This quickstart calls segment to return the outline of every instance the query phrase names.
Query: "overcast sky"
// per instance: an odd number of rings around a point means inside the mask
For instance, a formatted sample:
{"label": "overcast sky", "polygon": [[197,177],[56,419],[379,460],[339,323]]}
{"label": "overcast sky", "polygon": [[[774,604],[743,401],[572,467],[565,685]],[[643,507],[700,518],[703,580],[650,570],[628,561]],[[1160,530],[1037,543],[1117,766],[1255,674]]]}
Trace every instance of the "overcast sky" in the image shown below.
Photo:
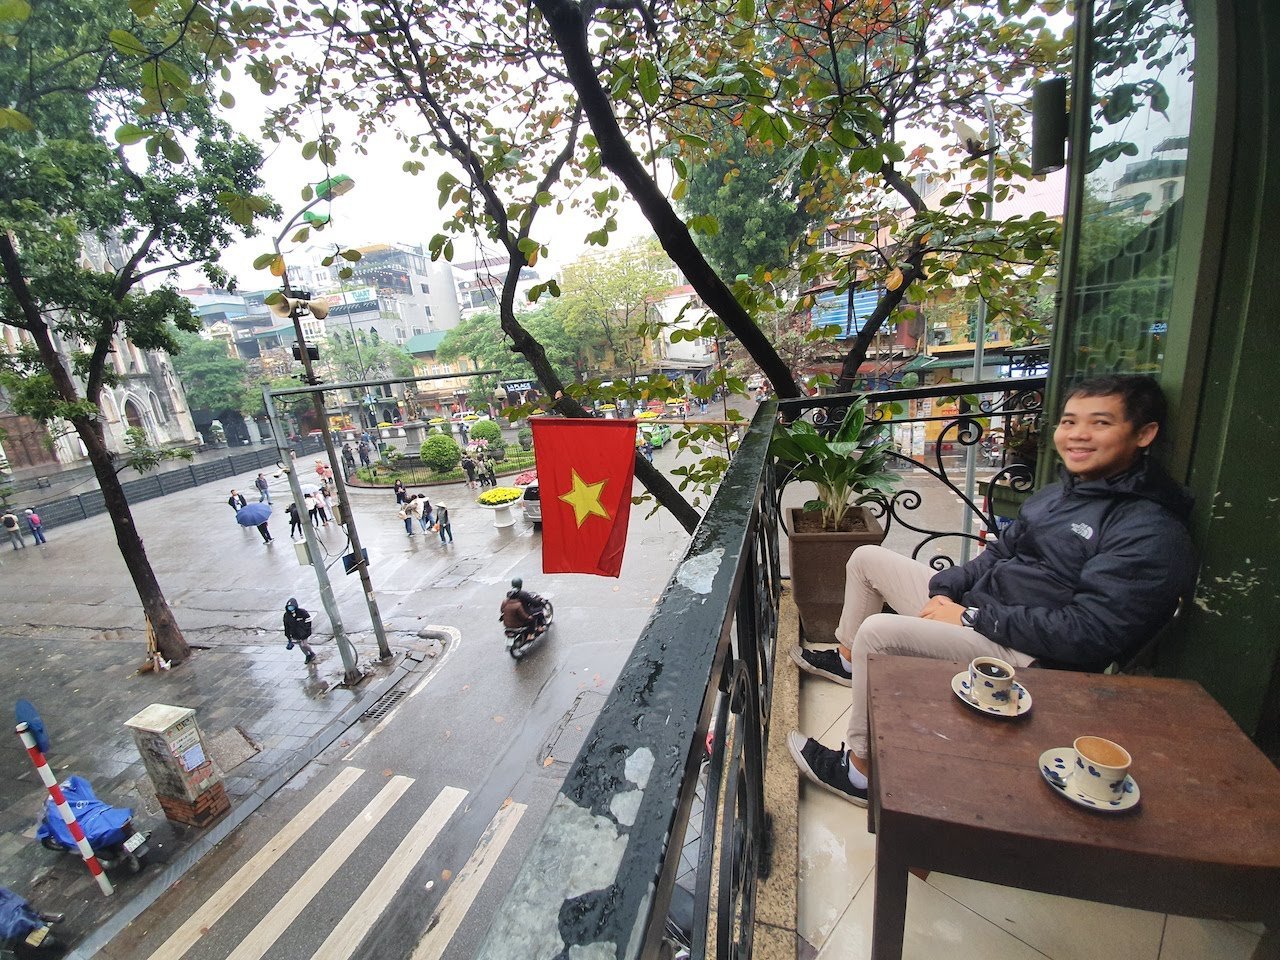
{"label": "overcast sky", "polygon": [[[377,243],[425,244],[440,228],[444,218],[436,207],[438,177],[449,165],[441,158],[412,155],[389,129],[369,140],[367,156],[346,147],[340,152],[335,170],[356,180],[356,189],[332,203],[333,223],[307,242],[357,247]],[[288,139],[279,145],[261,139],[260,130],[269,102],[249,80],[236,76],[228,87],[238,102],[227,118],[239,133],[262,142],[267,158],[262,171],[267,190],[283,208],[284,220],[271,224],[261,221],[262,236],[232,244],[224,253],[221,264],[235,276],[242,292],[275,287],[276,281],[267,270],[253,270],[252,263],[258,255],[269,252],[284,223],[302,208],[301,188],[327,175],[318,160],[303,161],[300,145]],[[588,249],[584,234],[600,226],[580,212],[568,210],[557,219],[552,208],[540,212],[533,235],[551,246],[550,256],[535,267],[545,278]],[[632,239],[649,233],[648,225],[635,205],[627,201],[620,214],[618,231],[611,236],[610,248],[624,246]],[[402,164],[408,159],[426,160],[427,169],[415,177],[402,171]],[[455,261],[472,260],[473,250],[463,241],[455,241]],[[205,282],[196,270],[182,273],[184,287]],[[353,128],[339,131],[345,144],[353,140]],[[282,247],[287,256],[293,247],[286,236]],[[345,117],[339,112],[332,114],[340,124]],[[324,204],[313,209],[323,213]]]}

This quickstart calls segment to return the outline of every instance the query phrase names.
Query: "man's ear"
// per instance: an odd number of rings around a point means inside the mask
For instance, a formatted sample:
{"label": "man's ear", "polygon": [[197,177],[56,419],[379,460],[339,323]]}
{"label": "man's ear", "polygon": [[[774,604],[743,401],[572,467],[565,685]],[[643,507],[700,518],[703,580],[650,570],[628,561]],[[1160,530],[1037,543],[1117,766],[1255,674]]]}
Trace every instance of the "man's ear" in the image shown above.
{"label": "man's ear", "polygon": [[1138,447],[1143,449],[1148,448],[1154,443],[1159,431],[1159,424],[1155,422],[1151,422],[1139,428],[1137,432],[1137,441]]}

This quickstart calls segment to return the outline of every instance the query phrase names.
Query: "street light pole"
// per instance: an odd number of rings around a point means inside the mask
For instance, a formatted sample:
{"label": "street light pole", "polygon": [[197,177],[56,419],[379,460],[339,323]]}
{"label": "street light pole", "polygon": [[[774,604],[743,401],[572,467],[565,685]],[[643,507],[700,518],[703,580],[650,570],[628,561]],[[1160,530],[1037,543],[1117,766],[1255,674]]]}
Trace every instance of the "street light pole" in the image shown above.
{"label": "street light pole", "polygon": [[[986,176],[986,193],[985,216],[989,223],[993,217],[994,171],[994,157],[998,146],[993,105],[989,97],[983,93],[982,98],[985,106],[987,121]],[[972,382],[982,381],[982,366],[984,362],[987,310],[986,299],[979,294],[974,332],[974,360]],[[976,502],[976,472],[978,445],[972,444],[967,447],[965,471],[965,492],[970,501]],[[962,563],[968,561],[972,555],[973,510],[965,507],[963,532],[967,535],[962,539]]]}
{"label": "street light pole", "polygon": [[[305,542],[317,580],[322,604],[329,618],[335,639],[344,666],[344,681],[349,684],[356,684],[362,679],[354,649],[348,639],[323,559],[323,553],[311,522],[302,522],[302,528]],[[274,402],[269,386],[263,385],[262,392],[268,420],[297,510],[303,511],[304,496],[291,451],[284,435],[283,427],[278,420]]]}
{"label": "street light pole", "polygon": [[[343,464],[335,448],[326,412],[323,394],[313,393],[312,402],[328,457],[342,513],[341,522],[346,529],[353,553],[354,565],[359,575],[381,659],[385,660],[392,657],[355,521],[344,476]],[[302,312],[310,312],[310,303],[295,302],[286,266],[281,271],[283,290],[289,306],[289,316],[292,321],[307,384],[314,386],[317,382],[301,321]],[[312,205],[320,199],[345,193],[355,184],[348,178],[337,183],[337,189],[326,191],[322,194],[317,190],[317,200],[312,202],[287,223],[275,241],[275,251],[282,265],[280,243],[292,225]],[[338,178],[331,178],[326,184],[334,183]]]}

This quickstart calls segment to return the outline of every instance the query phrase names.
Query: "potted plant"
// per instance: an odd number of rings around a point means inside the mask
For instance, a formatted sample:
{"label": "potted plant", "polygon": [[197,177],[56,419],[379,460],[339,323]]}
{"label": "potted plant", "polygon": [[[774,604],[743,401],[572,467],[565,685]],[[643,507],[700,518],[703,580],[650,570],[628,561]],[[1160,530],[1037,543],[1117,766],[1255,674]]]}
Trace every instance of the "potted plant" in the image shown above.
{"label": "potted plant", "polygon": [[880,544],[886,532],[865,504],[891,494],[899,477],[887,468],[892,443],[883,424],[867,421],[867,403],[864,397],[851,404],[834,435],[826,436],[804,419],[777,428],[769,449],[780,473],[782,486],[795,480],[814,484],[817,496],[798,508],[790,508],[788,519],[790,567],[793,591],[805,636],[822,643],[833,640],[843,604],[845,566],[854,549],[865,544]]}
{"label": "potted plant", "polygon": [[515,518],[511,508],[523,497],[523,490],[516,487],[495,487],[481,494],[476,500],[477,504],[493,511],[494,515],[494,527],[501,528],[512,526],[515,522]]}

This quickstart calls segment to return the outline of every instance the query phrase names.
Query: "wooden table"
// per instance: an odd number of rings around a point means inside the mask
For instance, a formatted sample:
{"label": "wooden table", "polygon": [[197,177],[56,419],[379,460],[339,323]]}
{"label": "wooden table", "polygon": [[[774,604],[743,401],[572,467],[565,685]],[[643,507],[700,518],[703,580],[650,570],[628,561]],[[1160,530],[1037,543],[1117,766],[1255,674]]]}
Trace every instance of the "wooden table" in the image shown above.
{"label": "wooden table", "polygon": [[[1028,669],[1017,674],[1033,697],[1033,710],[1018,719],[989,718],[957,701],[949,682],[966,664],[904,657],[872,657],[868,675],[872,773],[869,819],[877,841],[872,960],[901,958],[909,869],[924,869],[1042,892],[1180,915],[1264,922],[1268,928],[1255,956],[1275,957],[1280,923],[1280,774],[1200,685],[1190,681]],[[1042,780],[1037,761],[1044,749],[1067,746],[1084,733],[1110,738],[1125,746],[1134,757],[1131,773],[1142,792],[1139,807],[1122,813],[1093,812],[1068,801]]]}

